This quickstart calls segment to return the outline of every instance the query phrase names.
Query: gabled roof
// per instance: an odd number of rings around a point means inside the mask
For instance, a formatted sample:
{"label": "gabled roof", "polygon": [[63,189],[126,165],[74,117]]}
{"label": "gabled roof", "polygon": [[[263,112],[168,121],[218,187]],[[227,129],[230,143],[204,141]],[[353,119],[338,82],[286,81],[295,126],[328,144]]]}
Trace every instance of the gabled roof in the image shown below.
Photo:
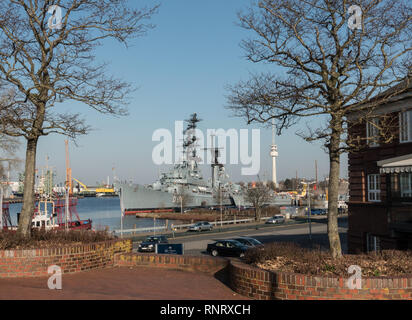
{"label": "gabled roof", "polygon": [[[372,108],[374,114],[384,114],[402,110],[408,106],[401,105],[397,102],[407,99],[412,99],[412,75],[403,81],[396,85],[373,97],[366,103],[358,106],[353,109],[350,113],[349,118],[355,117],[355,115],[363,110],[368,110],[368,107]],[[393,109],[388,107],[393,106]]]}

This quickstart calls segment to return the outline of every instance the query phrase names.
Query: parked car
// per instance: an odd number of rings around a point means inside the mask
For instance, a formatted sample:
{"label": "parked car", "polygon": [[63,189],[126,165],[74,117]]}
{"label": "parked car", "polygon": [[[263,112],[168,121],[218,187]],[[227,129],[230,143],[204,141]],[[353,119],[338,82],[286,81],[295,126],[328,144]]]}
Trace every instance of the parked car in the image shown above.
{"label": "parked car", "polygon": [[237,241],[244,245],[251,247],[258,248],[264,248],[264,246],[259,240],[249,237],[238,237],[233,239],[233,240]]}
{"label": "parked car", "polygon": [[311,209],[311,215],[326,215],[327,211],[327,209]]}
{"label": "parked car", "polygon": [[216,240],[216,242],[211,244],[207,244],[207,252],[211,254],[213,256],[219,256],[217,255],[226,256],[231,256],[244,257],[245,252],[251,248],[235,240]]}
{"label": "parked car", "polygon": [[265,223],[268,224],[278,224],[285,223],[286,220],[284,216],[282,215],[276,215],[268,219]]}
{"label": "parked car", "polygon": [[160,236],[150,236],[146,238],[143,242],[139,244],[138,249],[139,252],[155,252],[156,244],[162,244],[169,243],[167,237],[162,235],[158,235]]}
{"label": "parked car", "polygon": [[199,231],[197,232],[206,231],[210,231],[214,228],[213,227],[209,222],[205,221],[200,221],[202,222],[198,222],[189,227],[188,231]]}

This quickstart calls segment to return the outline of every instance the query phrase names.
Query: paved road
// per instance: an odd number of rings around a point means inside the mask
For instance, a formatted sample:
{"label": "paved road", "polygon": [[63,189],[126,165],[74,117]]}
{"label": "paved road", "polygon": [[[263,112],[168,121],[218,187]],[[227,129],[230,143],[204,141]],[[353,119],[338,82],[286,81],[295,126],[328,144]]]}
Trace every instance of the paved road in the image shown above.
{"label": "paved road", "polygon": [[[320,247],[326,250],[329,248],[327,233],[327,222],[325,217],[315,217],[312,223],[312,241],[309,237],[309,223],[286,225],[276,225],[257,229],[253,228],[245,230],[213,232],[196,233],[173,239],[169,238],[169,243],[184,243],[185,249],[185,254],[207,254],[205,251],[208,243],[212,243],[214,239],[229,239],[238,236],[249,236],[257,239],[263,243],[280,242],[294,242],[299,244],[304,247]],[[347,216],[339,217],[339,229],[343,253],[347,253],[347,242],[346,238],[347,226]]]}

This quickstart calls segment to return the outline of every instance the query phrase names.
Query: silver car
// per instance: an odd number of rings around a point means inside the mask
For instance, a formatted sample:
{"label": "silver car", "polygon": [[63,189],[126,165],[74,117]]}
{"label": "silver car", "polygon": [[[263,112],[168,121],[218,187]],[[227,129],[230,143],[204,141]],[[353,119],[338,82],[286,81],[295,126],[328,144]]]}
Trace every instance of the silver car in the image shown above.
{"label": "silver car", "polygon": [[266,221],[266,224],[280,224],[285,223],[286,220],[284,216],[280,215],[276,215],[270,218]]}
{"label": "silver car", "polygon": [[213,227],[210,223],[205,221],[200,221],[202,222],[198,222],[193,225],[189,227],[188,231],[199,231],[197,232],[206,231],[210,231],[214,228]]}

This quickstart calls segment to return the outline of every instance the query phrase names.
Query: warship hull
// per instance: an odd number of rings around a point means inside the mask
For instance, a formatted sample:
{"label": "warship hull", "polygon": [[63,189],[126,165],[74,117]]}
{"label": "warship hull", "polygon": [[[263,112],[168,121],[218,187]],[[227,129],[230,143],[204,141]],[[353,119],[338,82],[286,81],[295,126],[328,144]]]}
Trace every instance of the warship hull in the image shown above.
{"label": "warship hull", "polygon": [[[132,184],[120,183],[115,185],[117,190],[118,190],[125,215],[132,215],[137,213],[152,212],[164,212],[181,211],[181,203],[179,198],[176,194],[159,190],[154,190],[138,184]],[[194,208],[215,206],[220,205],[219,201],[211,194],[190,193],[184,201],[184,208]],[[222,206],[234,205],[233,198],[222,199]]]}

